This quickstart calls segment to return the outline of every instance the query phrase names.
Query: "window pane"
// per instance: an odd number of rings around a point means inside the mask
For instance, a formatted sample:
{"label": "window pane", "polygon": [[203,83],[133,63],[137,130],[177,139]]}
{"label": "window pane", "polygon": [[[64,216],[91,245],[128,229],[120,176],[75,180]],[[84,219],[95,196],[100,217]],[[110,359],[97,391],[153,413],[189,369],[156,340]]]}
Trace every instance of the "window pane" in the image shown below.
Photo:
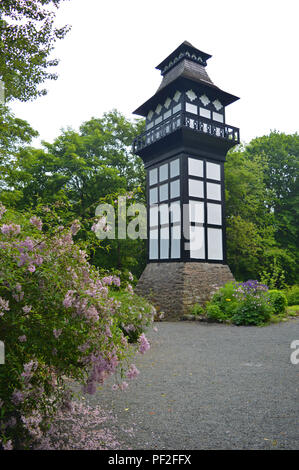
{"label": "window pane", "polygon": [[163,118],[164,120],[170,117],[171,115],[171,110],[168,111],[164,113]]}
{"label": "window pane", "polygon": [[171,198],[175,198],[180,196],[180,180],[178,179],[170,183],[170,196]]}
{"label": "window pane", "polygon": [[159,171],[159,181],[161,182],[168,179],[168,164],[163,164],[165,165],[160,166]]}
{"label": "window pane", "polygon": [[220,204],[214,204],[208,203],[207,206],[207,214],[208,224],[221,225],[222,223],[222,208]]}
{"label": "window pane", "polygon": [[169,211],[168,206],[167,204],[163,204],[159,206],[160,214],[160,225],[165,224],[169,224]]}
{"label": "window pane", "polygon": [[221,198],[221,184],[207,183],[207,199],[219,200],[220,202]]}
{"label": "window pane", "polygon": [[174,114],[181,110],[181,103],[177,104],[177,105],[173,107],[173,114]]}
{"label": "window pane", "polygon": [[202,198],[204,197],[203,184],[203,183],[204,182],[191,179],[189,179],[189,196]]}
{"label": "window pane", "polygon": [[169,258],[169,226],[161,228],[160,233],[160,259],[165,259]]}
{"label": "window pane", "polygon": [[157,188],[152,188],[154,189],[150,189],[149,194],[150,204],[154,204],[158,202],[158,192]]}
{"label": "window pane", "polygon": [[200,107],[199,110],[200,108],[200,116],[210,119],[211,117],[211,112],[208,110],[204,108]]}
{"label": "window pane", "polygon": [[220,165],[209,162],[207,162],[207,166],[206,167],[207,173],[206,177],[209,179],[212,179],[220,181],[221,177],[220,169]]}
{"label": "window pane", "polygon": [[200,226],[190,226],[190,256],[191,258],[200,259],[204,259],[205,257],[205,247],[204,232],[204,228]]}
{"label": "window pane", "polygon": [[224,123],[222,122],[224,122],[224,117],[223,115],[219,113],[213,112],[213,120],[220,122]]}
{"label": "window pane", "polygon": [[204,161],[191,158],[188,158],[188,167],[189,175],[197,176],[199,177],[203,177],[203,162]]}
{"label": "window pane", "polygon": [[222,260],[223,258],[222,243],[222,229],[210,228],[208,228],[208,259],[211,260]]}
{"label": "window pane", "polygon": [[149,235],[150,239],[149,240],[149,258],[152,259],[158,259],[158,230],[156,229],[154,230],[150,230]]}
{"label": "window pane", "polygon": [[186,103],[186,111],[194,114],[197,114],[197,106],[189,103]]}
{"label": "window pane", "polygon": [[199,201],[190,200],[189,203],[189,221],[192,222],[200,223],[204,223],[204,203]]}
{"label": "window pane", "polygon": [[170,163],[170,177],[172,178],[178,176],[180,173],[180,162],[178,158]]}
{"label": "window pane", "polygon": [[149,184],[152,185],[157,184],[158,180],[158,172],[157,168],[154,169],[149,171]]}
{"label": "window pane", "polygon": [[158,226],[158,206],[154,206],[150,208],[150,227],[157,226]]}
{"label": "window pane", "polygon": [[180,203],[176,202],[177,203],[171,203],[170,207],[171,215],[170,213],[171,219],[171,223],[180,222],[181,218],[181,213],[180,215],[181,210],[180,207]]}
{"label": "window pane", "polygon": [[159,189],[160,195],[160,202],[164,201],[168,199],[168,184],[163,184],[165,185],[161,185]]}
{"label": "window pane", "polygon": [[176,225],[171,228],[171,258],[179,258],[180,256],[180,246],[181,242],[180,239],[181,233],[181,229],[180,225]]}

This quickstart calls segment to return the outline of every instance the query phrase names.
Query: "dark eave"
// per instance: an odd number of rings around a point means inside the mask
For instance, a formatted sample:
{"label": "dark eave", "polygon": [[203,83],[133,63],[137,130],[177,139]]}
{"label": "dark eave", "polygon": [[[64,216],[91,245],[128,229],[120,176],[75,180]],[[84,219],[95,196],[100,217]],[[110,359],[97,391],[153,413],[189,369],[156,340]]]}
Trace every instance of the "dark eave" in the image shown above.
{"label": "dark eave", "polygon": [[204,66],[206,66],[206,61],[213,56],[204,52],[194,47],[193,45],[186,41],[185,41],[177,48],[157,66],[156,69],[160,70],[162,75],[168,72],[171,68],[177,64],[180,59],[181,61],[183,57],[186,57],[186,53],[189,57],[191,61],[192,59],[193,56],[195,61],[200,60],[200,63]]}
{"label": "dark eave", "polygon": [[204,81],[196,77],[182,75],[164,86],[163,88],[159,87],[158,91],[150,98],[132,113],[141,116],[146,116],[150,110],[154,110],[159,103],[162,105],[166,98],[177,90],[181,91],[183,86],[187,90],[190,88],[197,88],[203,93],[207,93],[209,97],[216,99],[218,98],[224,106],[226,106],[238,100],[239,97],[226,92],[215,86],[212,82]]}

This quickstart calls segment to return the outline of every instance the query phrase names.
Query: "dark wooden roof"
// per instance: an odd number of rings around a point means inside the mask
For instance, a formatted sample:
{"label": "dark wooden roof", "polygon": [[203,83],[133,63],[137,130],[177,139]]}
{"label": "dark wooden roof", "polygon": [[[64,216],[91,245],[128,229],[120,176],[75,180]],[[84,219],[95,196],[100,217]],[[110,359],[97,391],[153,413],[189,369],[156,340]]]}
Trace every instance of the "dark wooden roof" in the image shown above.
{"label": "dark wooden roof", "polygon": [[161,101],[167,97],[168,93],[175,91],[176,87],[187,85],[191,87],[194,84],[200,87],[201,91],[207,91],[212,97],[219,98],[223,104],[225,106],[239,99],[239,98],[224,91],[217,87],[211,80],[206,71],[206,61],[212,56],[194,48],[189,42],[185,41],[155,68],[160,70],[163,77],[161,84],[155,94],[147,101],[134,111],[134,114],[146,116],[150,110],[154,108]]}
{"label": "dark wooden roof", "polygon": [[185,77],[200,83],[204,82],[217,88],[212,81],[208,75],[204,66],[202,65],[186,59],[183,59],[168,72],[164,76],[160,85],[157,91],[159,91],[173,81],[180,77]]}

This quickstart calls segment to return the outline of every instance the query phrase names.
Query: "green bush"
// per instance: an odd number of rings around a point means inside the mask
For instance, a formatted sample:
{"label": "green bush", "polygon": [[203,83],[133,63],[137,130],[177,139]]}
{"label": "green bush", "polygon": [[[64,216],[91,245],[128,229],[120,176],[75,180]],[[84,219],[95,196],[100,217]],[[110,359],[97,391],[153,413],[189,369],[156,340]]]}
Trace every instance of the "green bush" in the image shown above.
{"label": "green bush", "polygon": [[204,311],[203,307],[199,304],[194,304],[190,311],[190,314],[193,315],[198,316],[196,315],[201,315],[205,312]]}
{"label": "green bush", "polygon": [[233,316],[237,302],[236,293],[236,285],[233,281],[225,285],[218,290],[213,296],[210,303],[217,305],[226,318],[230,318]]}
{"label": "green bush", "polygon": [[295,305],[299,305],[299,285],[295,285],[293,286],[285,292],[286,294],[287,299],[289,307],[290,306]]}
{"label": "green bush", "polygon": [[210,320],[220,322],[222,323],[223,322],[227,319],[226,315],[223,313],[218,305],[214,303],[208,303],[207,305],[206,312],[207,318]]}
{"label": "green bush", "polygon": [[278,290],[270,290],[268,294],[269,298],[269,301],[274,313],[277,314],[281,314],[285,313],[288,303],[286,295],[282,292]]}

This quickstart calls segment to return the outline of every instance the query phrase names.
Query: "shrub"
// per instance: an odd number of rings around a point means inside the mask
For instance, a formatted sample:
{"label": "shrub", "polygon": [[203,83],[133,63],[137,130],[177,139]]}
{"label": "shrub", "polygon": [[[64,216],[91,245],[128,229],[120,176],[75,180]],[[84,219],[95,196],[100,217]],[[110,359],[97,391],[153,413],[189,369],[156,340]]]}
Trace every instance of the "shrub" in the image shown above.
{"label": "shrub", "polygon": [[281,314],[285,313],[288,304],[286,295],[282,292],[278,290],[270,290],[268,294],[269,298],[270,306],[271,304],[274,313],[277,314]]}
{"label": "shrub", "polygon": [[229,282],[219,289],[218,289],[216,293],[212,296],[211,303],[218,305],[220,309],[226,318],[230,318],[234,315],[235,307],[237,302],[236,293],[236,283],[232,282]]}
{"label": "shrub", "polygon": [[[122,318],[121,303],[113,295],[120,287],[120,278],[114,275],[102,277],[96,268],[90,265],[85,251],[74,243],[73,237],[80,229],[80,223],[76,220],[69,228],[60,227],[44,231],[42,219],[8,211],[0,203],[0,327],[0,338],[5,344],[5,364],[0,366],[0,448],[22,447],[28,448],[33,439],[40,439],[49,424],[49,420],[60,407],[68,406],[71,396],[65,381],[65,377],[81,382],[86,392],[93,393],[110,375],[119,371],[121,377],[133,378],[138,372],[128,361],[136,349],[142,353],[150,347],[141,330],[151,322],[152,313],[150,308],[135,308],[132,288],[126,285],[127,292],[131,297],[132,306]],[[129,343],[121,325],[132,325],[140,334],[134,347]],[[118,387],[124,389],[128,384],[123,381]]]}
{"label": "shrub", "polygon": [[265,285],[261,284],[254,280],[250,280],[240,284],[236,288],[236,292],[235,294],[238,301],[236,307],[235,312],[232,318],[233,323],[237,325],[261,325],[269,320],[272,312],[272,308],[269,302],[267,292],[269,288]]}
{"label": "shrub", "polygon": [[227,318],[220,308],[219,305],[212,303],[208,303],[206,309],[206,314],[208,319],[214,321],[220,322],[224,322]]}
{"label": "shrub", "polygon": [[289,306],[295,305],[299,305],[299,285],[294,285],[285,292]]}
{"label": "shrub", "polygon": [[197,316],[200,315],[204,314],[204,310],[202,306],[199,304],[194,304],[190,310],[190,314],[193,315]]}

